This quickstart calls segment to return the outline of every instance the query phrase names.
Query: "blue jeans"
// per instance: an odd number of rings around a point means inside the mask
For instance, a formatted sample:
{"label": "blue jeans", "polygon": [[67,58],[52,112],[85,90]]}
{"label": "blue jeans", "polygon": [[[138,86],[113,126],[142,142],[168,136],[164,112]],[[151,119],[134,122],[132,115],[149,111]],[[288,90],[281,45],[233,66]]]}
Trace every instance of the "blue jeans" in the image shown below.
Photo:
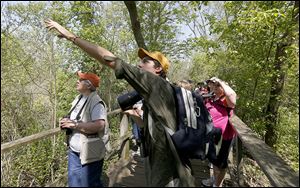
{"label": "blue jeans", "polygon": [[81,164],[79,157],[79,153],[77,153],[69,149],[68,156],[68,183],[69,187],[103,187],[101,180],[102,169],[103,165],[103,159],[99,161],[96,161],[88,164],[82,165]]}
{"label": "blue jeans", "polygon": [[132,126],[132,131],[135,139],[138,140],[139,140],[141,136],[140,137],[141,132],[140,134],[140,129],[138,125],[135,123],[133,123]]}

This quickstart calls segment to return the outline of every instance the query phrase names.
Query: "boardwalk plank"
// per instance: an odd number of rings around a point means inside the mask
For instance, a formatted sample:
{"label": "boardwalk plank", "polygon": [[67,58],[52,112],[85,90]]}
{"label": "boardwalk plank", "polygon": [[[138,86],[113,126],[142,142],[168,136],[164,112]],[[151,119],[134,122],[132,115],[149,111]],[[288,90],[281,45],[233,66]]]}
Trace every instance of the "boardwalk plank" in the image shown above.
{"label": "boardwalk plank", "polygon": [[[124,177],[121,182],[113,186],[118,187],[145,187],[146,185],[145,173],[144,168],[144,162],[142,158],[141,159],[139,155],[136,154],[132,156],[134,160],[130,163],[128,168],[130,169],[131,173],[131,175],[127,177]],[[192,167],[194,172],[195,182],[197,187],[201,186],[201,181],[210,177],[210,168],[209,170],[207,161],[195,160],[191,160]]]}

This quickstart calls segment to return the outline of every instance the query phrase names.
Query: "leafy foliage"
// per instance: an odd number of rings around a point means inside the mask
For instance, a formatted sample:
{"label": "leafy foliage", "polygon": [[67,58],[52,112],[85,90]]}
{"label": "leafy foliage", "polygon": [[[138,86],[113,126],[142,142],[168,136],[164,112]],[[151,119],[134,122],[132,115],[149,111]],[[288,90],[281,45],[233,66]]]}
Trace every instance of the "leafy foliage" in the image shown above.
{"label": "leafy foliage", "polygon": [[[276,75],[285,74],[282,92],[276,98],[279,102],[276,130],[278,138],[274,148],[295,170],[299,172],[299,28],[299,24],[292,21],[292,15],[295,10],[292,1],[249,1],[203,2],[164,1],[160,2],[148,1],[138,1],[137,6],[144,38],[150,51],[161,51],[168,56],[172,64],[168,78],[173,82],[183,79],[191,79],[197,82],[203,81],[213,76],[217,76],[229,83],[238,95],[236,114],[262,138],[266,139],[267,120],[266,115],[268,105],[272,96],[271,92],[274,87],[272,80]],[[123,2],[75,1],[55,1],[51,2],[32,2],[11,4],[7,2],[1,2],[1,144],[56,127],[57,120],[66,114],[70,108],[70,104],[77,94],[75,87],[77,70],[96,73],[102,78],[98,92],[106,103],[109,111],[118,108],[116,100],[117,96],[132,89],[124,80],[116,80],[114,72],[103,66],[82,52],[79,48],[68,41],[56,37],[56,33],[46,31],[43,21],[49,17],[65,26],[80,37],[104,47],[129,63],[134,64],[139,61],[137,55],[137,46],[131,30],[128,12]],[[54,179],[64,176],[67,171],[66,149],[63,144],[64,133],[55,137],[22,147],[1,156],[1,186],[45,186]],[[113,116],[109,120],[113,141],[118,139],[120,116]],[[276,67],[276,55],[278,46],[283,43],[288,45],[283,48],[283,55],[279,59],[283,64],[280,70]],[[103,167],[107,169],[108,161]]]}

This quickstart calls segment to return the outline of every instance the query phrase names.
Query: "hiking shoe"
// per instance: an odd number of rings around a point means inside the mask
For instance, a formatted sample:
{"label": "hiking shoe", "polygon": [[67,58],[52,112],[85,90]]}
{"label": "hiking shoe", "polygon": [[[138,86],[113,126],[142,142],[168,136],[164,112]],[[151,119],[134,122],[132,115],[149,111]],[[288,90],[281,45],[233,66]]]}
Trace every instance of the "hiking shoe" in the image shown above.
{"label": "hiking shoe", "polygon": [[203,181],[201,182],[203,186],[208,187],[213,187],[214,181],[214,177],[212,177],[210,178],[205,180],[201,180]]}

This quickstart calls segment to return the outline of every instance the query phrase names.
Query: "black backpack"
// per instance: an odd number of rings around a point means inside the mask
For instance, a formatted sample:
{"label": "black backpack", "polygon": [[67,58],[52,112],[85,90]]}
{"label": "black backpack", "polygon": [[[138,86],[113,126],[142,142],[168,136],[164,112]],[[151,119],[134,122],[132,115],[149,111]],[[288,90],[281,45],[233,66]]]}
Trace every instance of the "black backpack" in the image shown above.
{"label": "black backpack", "polygon": [[210,115],[207,109],[204,104],[202,96],[196,92],[192,92],[181,87],[176,86],[172,85],[174,92],[176,104],[177,125],[177,129],[175,133],[170,135],[179,155],[182,157],[192,159],[198,159],[205,160],[208,149],[209,141],[212,137],[214,133],[214,126]]}

